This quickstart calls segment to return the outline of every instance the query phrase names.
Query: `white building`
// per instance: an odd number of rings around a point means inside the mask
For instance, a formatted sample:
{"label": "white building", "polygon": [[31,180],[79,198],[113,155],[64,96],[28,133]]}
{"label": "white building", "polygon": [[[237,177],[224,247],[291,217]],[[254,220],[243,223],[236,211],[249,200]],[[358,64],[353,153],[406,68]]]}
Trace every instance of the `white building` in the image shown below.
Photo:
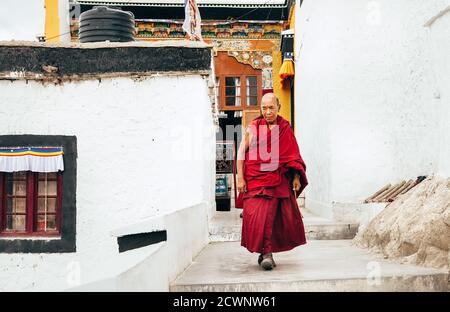
{"label": "white building", "polygon": [[308,167],[307,171],[310,183],[306,191],[306,206],[314,212],[327,217],[342,218],[366,198],[388,183],[393,183],[423,175],[450,176],[450,92],[450,0],[421,0],[347,0],[343,1],[323,0],[305,0],[296,10],[296,91],[296,125],[302,153]]}
{"label": "white building", "polygon": [[[207,217],[214,209],[215,135],[210,98],[211,49],[202,44],[167,42],[163,44],[137,43],[51,46],[42,44],[5,42],[0,45],[0,139],[0,188],[2,220],[0,235],[0,290],[56,290],[73,289],[114,290],[168,290],[168,284],[191,262],[193,257],[208,243]],[[31,156],[11,156],[6,153],[22,148],[50,147],[62,149],[63,166],[49,157]],[[28,186],[21,180],[25,171]],[[37,174],[46,170],[55,173]],[[51,180],[59,176],[58,184]]]}
{"label": "white building", "polygon": [[[170,282],[191,263],[192,259],[208,242],[208,218],[214,214],[215,135],[212,115],[211,52],[207,45],[178,42],[92,45],[56,45],[4,42],[0,44],[0,210],[4,221],[0,224],[0,290],[168,290]],[[305,0],[296,4],[295,55],[296,64],[295,115],[296,132],[307,167],[309,185],[306,190],[306,207],[319,215],[352,222],[361,217],[354,213],[361,208],[361,202],[385,184],[424,175],[450,176],[450,95],[446,87],[450,85],[450,0],[370,0]],[[35,40],[44,30],[43,0],[28,6],[22,11],[34,17],[27,20],[34,25],[7,25],[0,34],[0,40]],[[24,162],[23,168],[9,158],[8,153],[31,154],[30,158],[44,166],[56,166],[48,175],[39,175],[32,162]],[[39,151],[27,148],[55,147],[55,162],[39,159]],[[61,35],[68,24],[62,22],[49,28]],[[54,201],[54,211],[46,209],[42,229],[42,200],[48,209]],[[40,185],[46,185],[46,192],[40,193]],[[30,172],[24,176],[10,172]],[[14,9],[21,10],[14,0]]]}

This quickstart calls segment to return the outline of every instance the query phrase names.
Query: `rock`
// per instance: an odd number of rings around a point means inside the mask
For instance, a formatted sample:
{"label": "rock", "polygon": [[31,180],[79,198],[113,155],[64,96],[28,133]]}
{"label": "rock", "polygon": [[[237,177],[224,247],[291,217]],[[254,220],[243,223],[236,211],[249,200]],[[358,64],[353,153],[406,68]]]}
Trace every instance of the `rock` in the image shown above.
{"label": "rock", "polygon": [[46,73],[53,74],[57,72],[58,71],[58,67],[53,66],[49,65],[43,65],[42,68]]}
{"label": "rock", "polygon": [[363,229],[355,238],[353,242],[357,247],[367,248],[371,251],[382,255],[383,257],[411,264],[450,269],[450,180],[431,176],[405,194],[400,196],[388,206]]}

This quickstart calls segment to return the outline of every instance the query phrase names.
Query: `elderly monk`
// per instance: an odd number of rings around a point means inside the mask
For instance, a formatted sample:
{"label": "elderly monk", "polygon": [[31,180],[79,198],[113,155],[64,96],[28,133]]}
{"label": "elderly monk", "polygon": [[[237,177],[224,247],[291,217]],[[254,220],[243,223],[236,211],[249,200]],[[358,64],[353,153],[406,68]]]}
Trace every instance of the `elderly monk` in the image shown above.
{"label": "elderly monk", "polygon": [[265,270],[272,270],[276,265],[273,259],[272,253],[286,251],[306,243],[304,228],[301,216],[296,199],[308,183],[305,172],[306,166],[300,154],[296,139],[288,121],[278,115],[280,108],[279,100],[272,92],[263,96],[261,102],[261,116],[252,121],[245,132],[238,151],[237,172],[239,196],[243,199],[243,217],[241,245],[250,251],[260,253],[258,260],[259,265]]}

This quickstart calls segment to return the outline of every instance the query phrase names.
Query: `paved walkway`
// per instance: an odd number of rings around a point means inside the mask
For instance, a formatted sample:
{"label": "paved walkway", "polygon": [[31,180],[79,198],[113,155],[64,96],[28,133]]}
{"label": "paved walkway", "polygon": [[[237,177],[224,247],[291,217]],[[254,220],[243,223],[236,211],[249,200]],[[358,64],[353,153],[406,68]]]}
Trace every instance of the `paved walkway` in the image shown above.
{"label": "paved walkway", "polygon": [[307,244],[290,251],[273,255],[278,266],[272,271],[263,271],[257,264],[257,254],[252,254],[241,247],[239,242],[225,242],[211,243],[201,252],[188,269],[175,280],[171,287],[171,291],[332,291],[447,291],[448,271],[400,264],[376,258],[365,250],[353,247],[350,240],[310,240]]}

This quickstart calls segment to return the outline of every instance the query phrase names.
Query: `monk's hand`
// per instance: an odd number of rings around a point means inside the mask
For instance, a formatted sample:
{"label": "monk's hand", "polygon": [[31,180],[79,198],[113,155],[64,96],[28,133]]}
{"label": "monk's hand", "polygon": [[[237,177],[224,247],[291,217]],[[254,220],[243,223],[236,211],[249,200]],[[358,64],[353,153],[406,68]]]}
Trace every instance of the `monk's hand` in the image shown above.
{"label": "monk's hand", "polygon": [[293,189],[297,192],[299,192],[301,187],[300,178],[298,175],[296,175],[293,180]]}
{"label": "monk's hand", "polygon": [[246,182],[243,178],[239,178],[238,176],[237,186],[239,193],[243,193],[246,192]]}

